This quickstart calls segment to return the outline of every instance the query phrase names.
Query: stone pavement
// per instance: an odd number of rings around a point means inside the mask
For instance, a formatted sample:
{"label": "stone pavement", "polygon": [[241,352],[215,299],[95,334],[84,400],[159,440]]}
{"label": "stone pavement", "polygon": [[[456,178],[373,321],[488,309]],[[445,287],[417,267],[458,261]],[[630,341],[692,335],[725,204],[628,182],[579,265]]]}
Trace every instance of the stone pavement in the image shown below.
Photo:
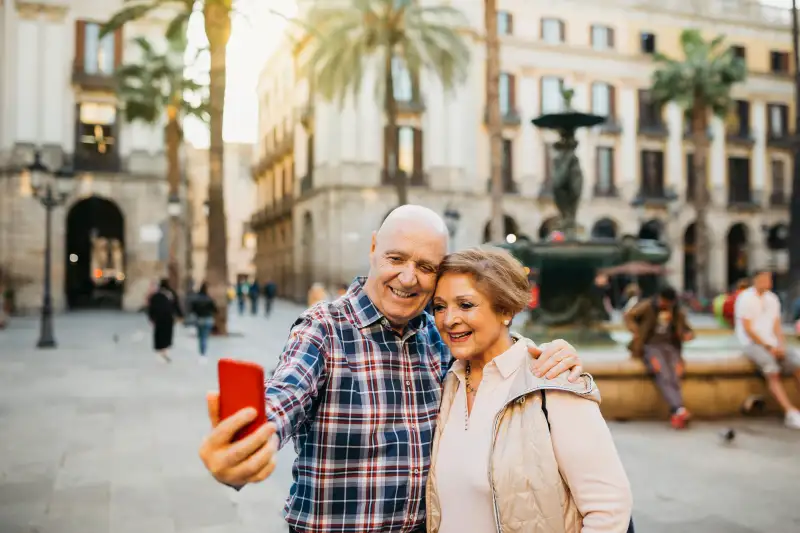
{"label": "stone pavement", "polygon": [[[291,481],[292,449],[282,450],[275,474],[264,483],[235,492],[214,482],[197,457],[198,444],[208,428],[203,393],[216,385],[215,365],[198,365],[193,331],[178,326],[172,365],[162,364],[151,351],[148,325],[144,315],[104,313],[75,313],[56,317],[57,351],[34,350],[39,324],[32,318],[14,320],[9,329],[0,332],[0,533],[285,533],[280,511]],[[738,420],[727,423],[739,431],[733,446],[722,445],[717,436],[726,423],[701,423],[688,432],[675,433],[662,423],[615,423],[611,427],[634,488],[636,531],[655,533],[787,533],[800,531],[800,509],[797,505],[800,482],[800,433],[783,429],[776,420]],[[302,308],[280,301],[273,317],[232,317],[231,329],[241,335],[211,340],[212,359],[225,355],[255,361],[271,369],[292,321]]]}

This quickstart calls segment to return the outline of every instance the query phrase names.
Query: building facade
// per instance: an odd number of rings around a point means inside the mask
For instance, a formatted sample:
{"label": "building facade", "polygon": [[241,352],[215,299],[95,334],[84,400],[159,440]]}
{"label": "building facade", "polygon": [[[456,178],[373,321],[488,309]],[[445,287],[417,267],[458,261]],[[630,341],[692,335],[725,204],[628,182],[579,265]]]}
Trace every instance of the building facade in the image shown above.
{"label": "building facade", "polygon": [[[226,143],[224,157],[223,188],[224,192],[227,227],[227,256],[229,280],[232,285],[240,278],[252,278],[255,274],[255,236],[250,230],[250,221],[256,205],[256,185],[252,179],[251,170],[253,145],[241,143]],[[209,157],[208,150],[191,147],[186,147],[186,169],[188,180],[188,193],[191,227],[191,255],[187,260],[188,268],[195,288],[205,279],[207,258],[208,227],[207,220],[207,210],[209,167]]]}
{"label": "building facade", "polygon": [[[583,199],[577,219],[585,235],[658,237],[671,244],[670,281],[680,289],[692,290],[694,251],[691,160],[693,148],[681,110],[674,103],[658,110],[648,100],[655,51],[680,59],[680,31],[687,27],[700,27],[708,37],[721,34],[747,63],[748,80],[733,89],[735,101],[730,116],[712,119],[708,174],[712,203],[709,213],[711,279],[715,290],[723,290],[758,266],[767,265],[782,273],[787,269],[788,201],[791,169],[789,126],[794,119],[790,12],[741,0],[681,2],[609,0],[600,4],[586,0],[541,3],[511,0],[503,3],[498,22],[501,42],[500,104],[504,122],[503,169],[506,233],[511,240],[525,236],[535,241],[546,236],[557,215],[549,185],[555,134],[535,128],[530,120],[541,114],[561,109],[560,87],[574,88],[573,108],[609,116],[604,125],[578,133],[578,153],[584,175]],[[254,174],[259,186],[259,208],[253,222],[258,234],[257,269],[280,273],[299,297],[313,280],[335,285],[367,271],[371,235],[396,203],[396,194],[386,173],[382,112],[372,90],[377,70],[368,71],[358,98],[348,100],[343,107],[317,99],[292,66],[302,65],[308,50],[301,45],[279,49],[265,67],[260,85],[261,133]],[[401,104],[398,164],[411,185],[410,202],[459,215],[453,243],[458,249],[488,240],[489,200],[489,141],[486,128],[485,52],[483,42],[473,37],[469,78],[463,86],[446,95],[436,78],[422,71],[418,84],[397,64],[395,93]],[[465,0],[457,3],[467,16],[476,37],[483,32],[483,1]]]}
{"label": "building facade", "polygon": [[143,305],[151,284],[164,274],[163,235],[167,213],[167,196],[162,128],[124,122],[114,90],[113,72],[122,63],[136,61],[135,48],[127,44],[136,36],[146,36],[155,44],[162,38],[170,13],[158,12],[103,39],[99,38],[100,25],[122,6],[122,0],[99,2],[88,0],[0,0],[0,203],[0,261],[20,313],[38,308],[42,303],[45,210],[29,195],[18,169],[31,163],[37,150],[49,168],[73,167],[75,188],[65,206],[55,209],[53,216],[53,296],[56,309],[101,305],[136,310]]}

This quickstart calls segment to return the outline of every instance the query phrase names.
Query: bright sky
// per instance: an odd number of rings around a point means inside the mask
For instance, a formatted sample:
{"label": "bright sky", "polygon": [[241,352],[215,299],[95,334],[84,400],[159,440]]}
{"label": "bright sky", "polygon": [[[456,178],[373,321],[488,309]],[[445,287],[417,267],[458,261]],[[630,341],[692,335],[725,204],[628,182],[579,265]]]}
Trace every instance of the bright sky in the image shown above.
{"label": "bright sky", "polygon": [[[288,22],[280,16],[270,12],[269,8],[290,18],[296,14],[297,0],[236,0],[237,9],[243,14],[234,17],[232,35],[228,48],[228,79],[226,96],[225,121],[223,135],[226,142],[254,142],[257,136],[258,106],[256,94],[258,75],[265,62],[277,44]],[[208,131],[203,125],[187,123],[185,128],[188,141],[197,146],[208,147]],[[201,18],[195,18],[190,25],[189,32],[190,44],[199,47],[205,47],[207,43]],[[791,0],[761,0],[765,4],[791,8]],[[207,62],[197,67],[208,69]]]}
{"label": "bright sky", "polygon": [[[280,16],[269,12],[268,7],[279,13],[291,18],[296,14],[296,0],[236,0],[236,6],[240,14],[234,15],[232,35],[227,51],[227,83],[223,137],[226,142],[254,142],[257,135],[257,104],[256,87],[259,73],[272,51],[276,46],[288,22]],[[198,147],[208,147],[209,139],[207,128],[200,124],[187,122],[185,128],[188,141]],[[194,17],[190,23],[189,32],[190,46],[201,48],[207,46],[202,17]],[[201,57],[197,65],[199,69],[208,70],[208,57]]]}

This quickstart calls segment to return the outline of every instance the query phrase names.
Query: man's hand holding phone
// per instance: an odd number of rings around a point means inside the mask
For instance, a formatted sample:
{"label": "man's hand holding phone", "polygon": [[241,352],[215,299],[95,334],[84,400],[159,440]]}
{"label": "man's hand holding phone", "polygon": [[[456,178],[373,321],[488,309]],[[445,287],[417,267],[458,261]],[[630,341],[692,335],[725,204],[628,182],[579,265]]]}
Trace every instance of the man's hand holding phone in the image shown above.
{"label": "man's hand holding phone", "polygon": [[224,420],[220,420],[219,409],[219,392],[209,392],[207,396],[209,418],[213,428],[211,433],[205,437],[200,449],[200,456],[207,469],[219,482],[236,487],[265,480],[275,469],[275,459],[278,449],[278,440],[274,424],[265,424],[254,432],[240,440],[235,440],[235,435],[256,419],[256,410],[248,407],[240,410]]}

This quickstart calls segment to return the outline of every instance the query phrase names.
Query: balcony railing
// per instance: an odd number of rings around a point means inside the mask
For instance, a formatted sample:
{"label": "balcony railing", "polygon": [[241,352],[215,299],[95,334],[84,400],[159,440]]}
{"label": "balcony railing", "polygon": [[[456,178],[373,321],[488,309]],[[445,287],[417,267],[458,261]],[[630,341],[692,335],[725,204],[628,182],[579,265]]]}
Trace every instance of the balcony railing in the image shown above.
{"label": "balcony railing", "polygon": [[408,100],[397,100],[396,103],[398,112],[402,114],[419,114],[424,112],[426,108],[425,103],[421,96],[417,96]]}
{"label": "balcony railing", "polygon": [[767,140],[768,145],[774,148],[789,149],[793,148],[795,145],[795,139],[797,138],[786,131],[778,133],[768,131]]}
{"label": "balcony railing", "polygon": [[731,208],[741,210],[751,210],[758,209],[761,203],[760,200],[760,195],[755,193],[750,187],[746,188],[738,186],[729,186],[728,191],[728,207]]}
{"label": "balcony railing", "polygon": [[121,171],[121,158],[115,153],[108,154],[90,153],[86,153],[81,150],[76,150],[74,158],[74,170],[80,172],[100,172],[115,173]]}
{"label": "balcony railing", "polygon": [[784,207],[788,205],[788,197],[784,191],[771,191],[769,199],[769,204],[774,207]]}
{"label": "balcony railing", "polygon": [[[521,123],[521,117],[519,113],[514,107],[505,111],[501,110],[501,121],[504,126],[519,126]],[[488,107],[484,113],[484,123],[488,125]]]}
{"label": "balcony railing", "polygon": [[744,127],[738,129],[726,131],[726,138],[727,142],[737,144],[750,145],[754,144],[755,141],[749,128]]}
{"label": "balcony railing", "polygon": [[622,126],[620,120],[616,117],[612,116],[608,116],[605,122],[597,126],[598,130],[602,133],[609,134],[618,134],[622,132]]}
{"label": "balcony railing", "polygon": [[640,120],[638,126],[638,133],[641,135],[653,137],[666,137],[669,133],[667,126],[662,120]]}
{"label": "balcony railing", "polygon": [[73,65],[72,75],[71,80],[73,84],[87,90],[95,90],[113,92],[117,90],[117,83],[113,74],[99,73],[88,73],[83,69],[77,65]]}

